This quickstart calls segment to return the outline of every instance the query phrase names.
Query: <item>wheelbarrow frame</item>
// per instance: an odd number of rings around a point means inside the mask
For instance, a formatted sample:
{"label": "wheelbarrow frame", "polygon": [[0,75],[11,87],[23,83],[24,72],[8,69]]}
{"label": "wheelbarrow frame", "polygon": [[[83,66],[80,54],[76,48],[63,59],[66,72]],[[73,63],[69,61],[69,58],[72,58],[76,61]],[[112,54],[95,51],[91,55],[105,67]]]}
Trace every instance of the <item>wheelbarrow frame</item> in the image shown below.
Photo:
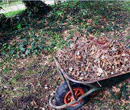
{"label": "wheelbarrow frame", "polygon": [[[57,106],[53,104],[54,96],[51,98],[50,97],[49,103],[51,107],[57,109],[61,109],[66,108],[74,104],[79,102],[82,99],[94,92],[100,90],[105,89],[112,95],[115,100],[118,100],[118,97],[115,96],[113,92],[108,88],[111,87],[117,84],[118,84],[123,81],[129,78],[130,78],[130,71],[126,73],[115,74],[111,76],[106,78],[102,78],[89,81],[79,81],[72,78],[65,72],[64,71],[61,67],[56,58],[54,54],[54,60],[58,69],[59,72],[64,82],[66,82],[66,83],[68,87],[71,92],[72,95],[74,99],[74,101],[70,103],[59,106]],[[78,99],[76,98],[74,93],[73,88],[70,83],[72,83],[70,82],[82,84],[91,88],[90,90],[83,95],[78,98]]]}

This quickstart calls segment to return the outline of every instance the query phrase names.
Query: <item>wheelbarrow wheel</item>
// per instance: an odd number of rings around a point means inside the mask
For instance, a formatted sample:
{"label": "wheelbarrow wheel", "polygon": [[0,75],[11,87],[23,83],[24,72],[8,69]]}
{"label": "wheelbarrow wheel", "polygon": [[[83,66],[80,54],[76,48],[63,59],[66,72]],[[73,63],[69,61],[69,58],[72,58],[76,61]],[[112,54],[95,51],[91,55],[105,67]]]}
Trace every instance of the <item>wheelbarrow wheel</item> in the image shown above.
{"label": "wheelbarrow wheel", "polygon": [[[61,84],[59,88],[57,90],[55,96],[56,105],[58,106],[66,104],[74,101],[74,99],[66,83],[62,83],[64,84]],[[71,83],[71,85],[75,94],[76,98],[78,98],[86,93],[89,89],[90,88],[80,84]],[[70,106],[64,109],[61,110],[76,110],[81,107],[89,100],[89,96],[85,97],[84,99],[82,99],[77,103],[73,104]]]}

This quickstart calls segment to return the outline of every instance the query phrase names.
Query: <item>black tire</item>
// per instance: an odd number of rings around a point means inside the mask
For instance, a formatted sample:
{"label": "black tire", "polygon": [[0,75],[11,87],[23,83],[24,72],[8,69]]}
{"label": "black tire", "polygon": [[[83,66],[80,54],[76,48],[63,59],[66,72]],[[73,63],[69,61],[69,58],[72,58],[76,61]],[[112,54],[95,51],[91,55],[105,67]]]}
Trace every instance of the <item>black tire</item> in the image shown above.
{"label": "black tire", "polygon": [[[58,106],[66,104],[64,102],[64,98],[68,91],[70,91],[66,83],[64,83],[60,85],[56,92],[55,97],[56,105]],[[88,96],[86,97],[82,100],[82,101],[77,104],[79,105],[73,106],[68,107],[66,108],[61,110],[76,110],[83,106],[83,105],[89,101],[89,96]],[[82,89],[85,93],[89,90],[89,87],[79,84],[71,83],[71,85],[73,88],[73,89],[78,87],[78,88]]]}

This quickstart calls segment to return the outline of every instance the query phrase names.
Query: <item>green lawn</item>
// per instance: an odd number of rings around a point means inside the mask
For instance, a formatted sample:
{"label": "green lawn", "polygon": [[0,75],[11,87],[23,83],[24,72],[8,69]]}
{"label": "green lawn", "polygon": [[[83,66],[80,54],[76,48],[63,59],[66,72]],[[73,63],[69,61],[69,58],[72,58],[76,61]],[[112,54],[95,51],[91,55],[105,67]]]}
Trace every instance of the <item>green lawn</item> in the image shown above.
{"label": "green lawn", "polygon": [[20,0],[15,1],[17,2],[12,2],[8,3],[4,2],[6,3],[2,2],[0,2],[0,7],[4,7],[2,8],[12,6],[19,4],[22,4],[22,1]]}
{"label": "green lawn", "polygon": [[23,12],[25,9],[20,9],[22,10],[13,11],[9,11],[11,12],[4,13],[6,17],[12,17],[18,14]]}
{"label": "green lawn", "polygon": [[[5,3],[1,2],[0,5],[0,7],[2,7],[4,11],[5,12],[1,12],[4,13],[6,17],[12,17],[24,11],[26,9],[24,8],[19,7],[19,9],[14,10],[13,8],[16,8],[16,6],[23,4],[21,0],[19,0],[15,2]],[[13,6],[14,6],[15,7],[13,7]],[[12,9],[13,9],[13,10],[12,11]]]}

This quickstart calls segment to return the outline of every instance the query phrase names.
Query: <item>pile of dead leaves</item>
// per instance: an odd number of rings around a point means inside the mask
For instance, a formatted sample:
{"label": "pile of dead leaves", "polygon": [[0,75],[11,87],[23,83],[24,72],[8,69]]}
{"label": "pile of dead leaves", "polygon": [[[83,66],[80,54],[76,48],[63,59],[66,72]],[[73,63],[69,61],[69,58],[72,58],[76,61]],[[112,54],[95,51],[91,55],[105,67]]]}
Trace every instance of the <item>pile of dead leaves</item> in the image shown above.
{"label": "pile of dead leaves", "polygon": [[68,47],[66,47],[56,53],[56,57],[62,69],[73,78],[77,80],[88,81],[96,79],[105,78],[113,75],[122,73],[122,74],[130,71],[130,49],[127,48],[125,44],[126,43],[121,42],[118,40],[107,39],[106,37],[97,37],[99,38],[93,37],[80,37],[75,41]]}

